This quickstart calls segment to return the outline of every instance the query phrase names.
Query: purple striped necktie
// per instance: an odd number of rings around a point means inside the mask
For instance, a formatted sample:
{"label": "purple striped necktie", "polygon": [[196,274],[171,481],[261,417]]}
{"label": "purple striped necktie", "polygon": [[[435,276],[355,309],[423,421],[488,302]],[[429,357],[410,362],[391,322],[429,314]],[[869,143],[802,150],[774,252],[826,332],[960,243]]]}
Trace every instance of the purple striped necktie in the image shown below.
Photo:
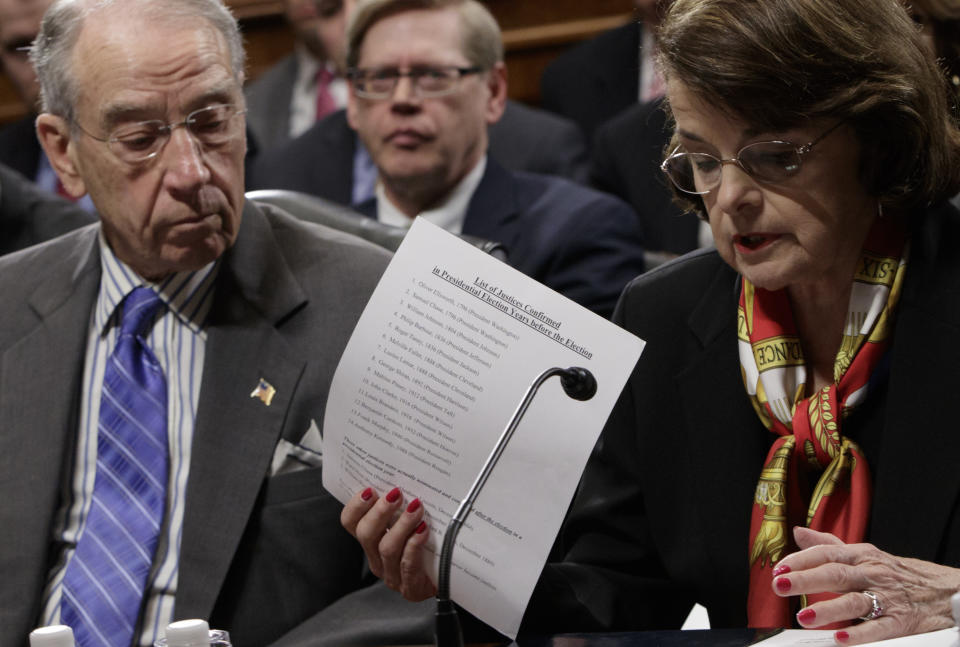
{"label": "purple striped necktie", "polygon": [[145,337],[162,303],[154,290],[138,286],[124,300],[120,335],[105,367],[99,416],[96,470],[92,503],[75,552],[64,574],[60,622],[73,627],[78,647],[130,647],[163,520],[168,467],[167,430],[167,389],[164,374],[155,356],[145,343]]}

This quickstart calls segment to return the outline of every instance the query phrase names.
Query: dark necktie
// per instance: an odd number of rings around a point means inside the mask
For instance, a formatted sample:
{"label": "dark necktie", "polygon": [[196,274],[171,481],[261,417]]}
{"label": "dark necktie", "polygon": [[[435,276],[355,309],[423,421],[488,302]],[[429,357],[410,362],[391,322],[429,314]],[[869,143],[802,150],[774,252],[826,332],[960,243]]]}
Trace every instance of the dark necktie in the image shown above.
{"label": "dark necktie", "polygon": [[72,627],[79,647],[130,647],[163,520],[168,467],[167,432],[167,389],[163,370],[143,339],[162,302],[153,290],[139,286],[125,298],[120,336],[105,366],[97,437],[98,441],[95,481],[91,506],[75,552],[64,574],[61,622]]}

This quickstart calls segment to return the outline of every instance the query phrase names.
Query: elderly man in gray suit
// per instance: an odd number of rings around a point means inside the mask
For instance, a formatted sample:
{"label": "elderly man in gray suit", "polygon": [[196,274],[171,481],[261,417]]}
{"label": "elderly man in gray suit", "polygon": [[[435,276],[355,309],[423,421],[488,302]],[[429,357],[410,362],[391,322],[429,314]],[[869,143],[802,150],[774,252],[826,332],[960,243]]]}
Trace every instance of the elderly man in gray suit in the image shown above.
{"label": "elderly man in gray suit", "polygon": [[231,633],[236,646],[273,644],[292,629],[307,630],[325,605],[362,586],[362,555],[337,522],[340,506],[321,488],[319,431],[332,374],[350,332],[388,260],[387,254],[360,241],[245,201],[243,182],[244,131],[243,52],[236,22],[219,0],[58,0],[47,13],[32,55],[41,81],[44,106],[37,133],[63,184],[74,194],[90,193],[101,222],[37,247],[0,258],[0,286],[5,302],[0,335],[0,647],[19,647],[35,625],[70,624],[81,647],[151,645],[171,620],[200,616]]}

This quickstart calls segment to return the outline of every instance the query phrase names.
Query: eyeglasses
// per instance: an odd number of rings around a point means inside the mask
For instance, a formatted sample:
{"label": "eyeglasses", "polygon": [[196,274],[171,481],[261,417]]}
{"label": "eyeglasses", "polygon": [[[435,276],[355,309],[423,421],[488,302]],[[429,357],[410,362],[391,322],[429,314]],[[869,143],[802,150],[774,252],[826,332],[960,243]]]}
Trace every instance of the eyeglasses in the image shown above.
{"label": "eyeglasses", "polygon": [[468,67],[443,66],[441,67],[416,67],[404,72],[395,68],[377,68],[367,69],[355,68],[348,71],[347,75],[357,96],[368,99],[381,100],[392,97],[400,78],[410,78],[416,96],[423,98],[444,96],[455,92],[462,77],[483,72],[484,68],[478,66]]}
{"label": "eyeglasses", "polygon": [[243,131],[240,121],[235,118],[244,114],[246,110],[240,110],[232,104],[218,104],[205,107],[189,113],[184,121],[171,124],[158,120],[145,121],[119,126],[105,138],[94,135],[75,122],[76,126],[85,134],[93,139],[106,143],[113,154],[122,161],[129,164],[135,164],[147,161],[160,153],[176,128],[185,127],[195,140],[205,149],[215,148],[226,144],[238,138]]}
{"label": "eyeglasses", "polygon": [[752,177],[762,182],[778,183],[796,175],[800,170],[803,158],[812,148],[840,125],[842,121],[834,125],[810,142],[798,147],[791,142],[779,141],[766,141],[752,143],[742,148],[734,158],[722,159],[706,153],[687,153],[679,146],[662,162],[661,169],[679,190],[689,194],[704,195],[720,186],[723,164],[734,163]]}

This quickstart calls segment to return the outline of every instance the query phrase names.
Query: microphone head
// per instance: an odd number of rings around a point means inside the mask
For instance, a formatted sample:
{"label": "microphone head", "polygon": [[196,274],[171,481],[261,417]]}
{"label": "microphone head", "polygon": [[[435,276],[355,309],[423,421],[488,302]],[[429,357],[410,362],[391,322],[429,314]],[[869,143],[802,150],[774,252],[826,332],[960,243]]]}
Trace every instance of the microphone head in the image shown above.
{"label": "microphone head", "polygon": [[568,396],[576,400],[585,401],[590,399],[596,394],[597,388],[597,383],[595,378],[589,370],[581,367],[571,367],[563,371],[561,378],[561,383],[564,390]]}

